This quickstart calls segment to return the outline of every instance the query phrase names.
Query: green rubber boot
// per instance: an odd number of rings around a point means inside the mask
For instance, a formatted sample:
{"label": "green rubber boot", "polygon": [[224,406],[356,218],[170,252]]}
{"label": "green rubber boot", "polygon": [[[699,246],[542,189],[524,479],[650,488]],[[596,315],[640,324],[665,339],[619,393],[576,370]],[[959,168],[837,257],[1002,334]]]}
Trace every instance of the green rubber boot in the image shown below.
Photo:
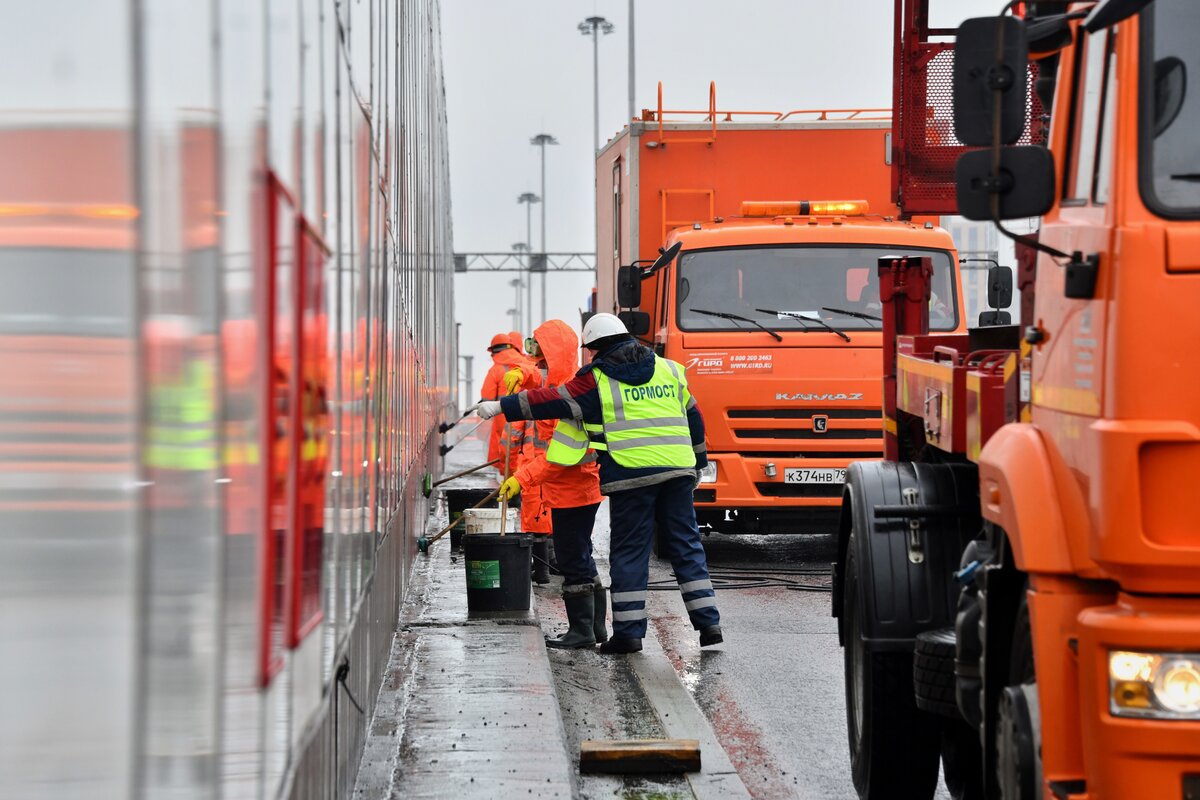
{"label": "green rubber boot", "polygon": [[554,638],[546,637],[546,647],[558,649],[574,649],[589,648],[595,645],[596,641],[593,634],[594,605],[593,584],[588,584],[563,586],[563,597],[570,628],[565,634]]}

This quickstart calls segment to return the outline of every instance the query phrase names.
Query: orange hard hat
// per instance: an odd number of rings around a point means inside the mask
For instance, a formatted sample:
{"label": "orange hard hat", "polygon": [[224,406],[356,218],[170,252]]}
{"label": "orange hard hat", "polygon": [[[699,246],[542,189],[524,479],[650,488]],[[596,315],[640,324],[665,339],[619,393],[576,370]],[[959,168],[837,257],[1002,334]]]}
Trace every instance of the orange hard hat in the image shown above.
{"label": "orange hard hat", "polygon": [[512,345],[510,334],[503,333],[499,333],[494,335],[489,346],[488,350],[503,345]]}
{"label": "orange hard hat", "polygon": [[524,352],[523,347],[523,335],[518,331],[509,331],[507,342],[508,341],[517,352],[522,353]]}

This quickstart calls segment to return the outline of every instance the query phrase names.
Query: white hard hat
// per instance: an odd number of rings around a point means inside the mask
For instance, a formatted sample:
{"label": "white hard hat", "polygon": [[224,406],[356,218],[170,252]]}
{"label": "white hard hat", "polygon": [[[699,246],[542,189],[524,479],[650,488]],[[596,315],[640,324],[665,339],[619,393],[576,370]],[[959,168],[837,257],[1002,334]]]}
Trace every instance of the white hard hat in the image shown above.
{"label": "white hard hat", "polygon": [[615,315],[608,313],[595,313],[584,325],[581,338],[583,346],[589,346],[594,342],[607,337],[617,335],[628,335],[628,331],[624,323]]}

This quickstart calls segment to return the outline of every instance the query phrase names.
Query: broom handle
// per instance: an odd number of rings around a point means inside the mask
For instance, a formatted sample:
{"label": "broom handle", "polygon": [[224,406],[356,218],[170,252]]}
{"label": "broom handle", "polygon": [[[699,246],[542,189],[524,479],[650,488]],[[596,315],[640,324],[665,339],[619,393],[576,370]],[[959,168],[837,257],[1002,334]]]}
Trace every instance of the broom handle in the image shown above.
{"label": "broom handle", "polygon": [[[504,427],[505,445],[505,465],[503,481],[501,485],[508,480],[511,463],[511,424],[506,422]],[[507,495],[501,498],[500,507],[501,514],[500,521],[500,536],[506,536],[507,504]]]}
{"label": "broom handle", "polygon": [[435,481],[431,485],[435,487],[459,478],[473,473],[498,463],[498,458],[483,464],[479,465],[460,472]]}

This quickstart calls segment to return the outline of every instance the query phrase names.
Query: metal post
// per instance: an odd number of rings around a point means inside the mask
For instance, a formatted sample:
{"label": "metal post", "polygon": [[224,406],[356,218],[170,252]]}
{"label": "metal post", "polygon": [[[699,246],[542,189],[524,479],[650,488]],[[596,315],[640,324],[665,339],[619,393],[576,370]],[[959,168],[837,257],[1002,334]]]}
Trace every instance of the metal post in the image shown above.
{"label": "metal post", "polygon": [[[546,250],[546,202],[545,179],[545,146],[547,142],[543,141],[541,145],[541,156],[540,160],[541,166],[541,231],[540,252],[544,261]],[[543,272],[541,276],[541,322],[545,322],[547,318],[546,285],[547,274]],[[532,283],[532,272],[529,279]],[[528,333],[532,337],[532,330]]]}
{"label": "metal post", "polygon": [[628,120],[631,121],[636,118],[635,91],[635,19],[634,0],[629,0],[628,23]]}
{"label": "metal post", "polygon": [[471,402],[475,399],[475,395],[473,391],[473,355],[463,355],[465,376],[465,385],[467,402]]}
{"label": "metal post", "polygon": [[531,239],[531,225],[532,203],[526,203],[527,209],[526,254],[526,323],[522,333],[526,336],[530,336],[533,328],[532,254]]}
{"label": "metal post", "polygon": [[[546,145],[558,144],[557,140],[551,135],[546,133],[541,133],[531,138],[530,143],[541,147],[540,159],[541,171],[540,179],[541,183],[541,237],[540,252],[544,259],[547,248],[546,243],[546,190],[545,151]],[[541,318],[543,322],[547,319],[546,286],[547,277],[544,271],[541,277]]]}
{"label": "metal post", "polygon": [[607,35],[612,33],[614,29],[612,23],[602,17],[593,16],[578,24],[578,30],[584,35],[590,35],[593,41],[594,111],[594,153],[599,151],[599,109],[598,86],[598,40],[601,33]]}
{"label": "metal post", "polygon": [[593,25],[592,30],[594,58],[594,153],[598,153],[599,147],[599,124],[598,120],[599,112],[598,89],[598,25]]}

